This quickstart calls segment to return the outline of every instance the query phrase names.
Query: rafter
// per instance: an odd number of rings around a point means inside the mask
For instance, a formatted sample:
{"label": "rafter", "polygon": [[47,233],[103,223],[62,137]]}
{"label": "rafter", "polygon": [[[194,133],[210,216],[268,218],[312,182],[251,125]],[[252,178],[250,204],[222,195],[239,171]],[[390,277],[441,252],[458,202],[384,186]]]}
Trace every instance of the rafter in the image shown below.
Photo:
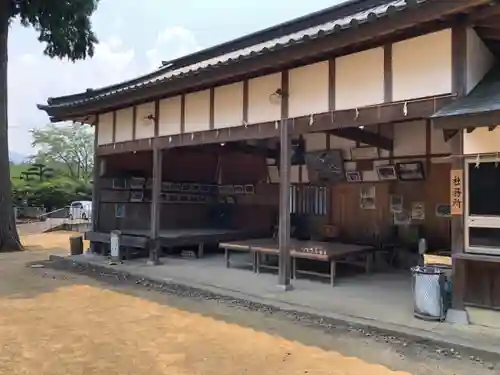
{"label": "rafter", "polygon": [[354,141],[358,141],[365,144],[382,149],[390,151],[393,150],[393,140],[387,137],[383,136],[379,134],[373,133],[358,127],[351,127],[349,128],[336,129],[326,132],[329,134],[348,139]]}

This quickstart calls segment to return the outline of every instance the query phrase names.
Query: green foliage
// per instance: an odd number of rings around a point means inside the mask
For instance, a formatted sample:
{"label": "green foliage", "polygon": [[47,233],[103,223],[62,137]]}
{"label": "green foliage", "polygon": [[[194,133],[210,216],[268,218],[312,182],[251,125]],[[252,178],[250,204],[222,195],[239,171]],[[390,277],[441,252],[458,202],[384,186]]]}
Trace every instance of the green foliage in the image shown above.
{"label": "green foliage", "polygon": [[18,183],[13,186],[13,195],[14,203],[19,206],[25,205],[42,206],[50,210],[64,207],[68,205],[73,201],[78,200],[91,200],[92,190],[91,184],[87,182],[77,182],[62,178],[57,178],[52,180],[40,182],[34,181],[27,183]]}
{"label": "green foliage", "polygon": [[85,126],[81,126],[77,124],[69,125],[61,125],[51,124],[41,129],[32,129],[33,147],[40,149],[34,159],[38,163],[46,164],[52,167],[59,165],[64,172],[71,178],[75,180],[89,180],[93,167],[93,148],[94,136],[92,130]]}
{"label": "green foliage", "polygon": [[98,0],[6,0],[9,4],[8,19],[19,18],[23,26],[32,26],[39,34],[38,40],[46,44],[44,53],[51,57],[67,58],[73,61],[93,56],[94,46],[98,41],[92,30],[90,17],[97,8]]}

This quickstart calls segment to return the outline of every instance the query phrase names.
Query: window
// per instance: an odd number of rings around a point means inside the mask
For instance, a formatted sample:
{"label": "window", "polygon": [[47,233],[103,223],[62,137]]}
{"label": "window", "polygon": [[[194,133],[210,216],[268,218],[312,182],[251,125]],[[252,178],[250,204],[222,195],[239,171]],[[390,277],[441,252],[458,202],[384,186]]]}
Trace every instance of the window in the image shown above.
{"label": "window", "polygon": [[328,189],[324,186],[306,185],[291,185],[290,200],[290,213],[295,214],[313,216],[325,216],[327,213],[327,193]]}
{"label": "window", "polygon": [[475,163],[468,163],[469,185],[469,215],[488,216],[494,215],[496,216],[500,216],[500,165],[496,166],[494,162],[481,162],[477,168]]}
{"label": "window", "polygon": [[466,249],[470,252],[500,255],[500,165],[490,160],[483,160],[478,164],[473,160],[467,160],[466,167],[467,199],[466,214],[466,229],[465,233],[466,239]]}

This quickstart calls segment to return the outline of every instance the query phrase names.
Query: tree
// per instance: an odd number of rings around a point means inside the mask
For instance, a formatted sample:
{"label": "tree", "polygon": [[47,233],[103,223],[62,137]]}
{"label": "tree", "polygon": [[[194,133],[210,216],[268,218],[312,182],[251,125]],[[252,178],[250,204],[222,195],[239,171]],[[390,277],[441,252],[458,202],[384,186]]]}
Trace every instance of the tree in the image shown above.
{"label": "tree", "polygon": [[0,251],[22,249],[16,227],[13,208],[8,151],[7,77],[8,53],[8,37],[10,25],[13,21],[19,20],[24,27],[33,27],[39,34],[38,40],[46,45],[44,53],[51,57],[65,58],[74,61],[92,56],[97,40],[92,30],[90,17],[96,9],[98,0],[0,0]]}
{"label": "tree", "polygon": [[94,138],[93,134],[89,128],[77,124],[60,126],[51,124],[44,128],[32,130],[33,146],[40,149],[35,157],[37,161],[41,160],[50,165],[59,165],[63,166],[68,176],[74,180],[86,180],[90,178],[93,166],[93,146]]}

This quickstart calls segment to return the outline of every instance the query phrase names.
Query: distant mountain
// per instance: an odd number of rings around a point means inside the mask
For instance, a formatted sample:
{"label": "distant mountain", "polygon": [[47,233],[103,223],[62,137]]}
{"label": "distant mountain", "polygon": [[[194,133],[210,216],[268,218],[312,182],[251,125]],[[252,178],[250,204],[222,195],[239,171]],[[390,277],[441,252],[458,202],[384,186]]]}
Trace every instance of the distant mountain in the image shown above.
{"label": "distant mountain", "polygon": [[26,161],[27,160],[27,156],[21,154],[13,151],[9,151],[9,158],[10,162],[16,164],[20,164]]}

